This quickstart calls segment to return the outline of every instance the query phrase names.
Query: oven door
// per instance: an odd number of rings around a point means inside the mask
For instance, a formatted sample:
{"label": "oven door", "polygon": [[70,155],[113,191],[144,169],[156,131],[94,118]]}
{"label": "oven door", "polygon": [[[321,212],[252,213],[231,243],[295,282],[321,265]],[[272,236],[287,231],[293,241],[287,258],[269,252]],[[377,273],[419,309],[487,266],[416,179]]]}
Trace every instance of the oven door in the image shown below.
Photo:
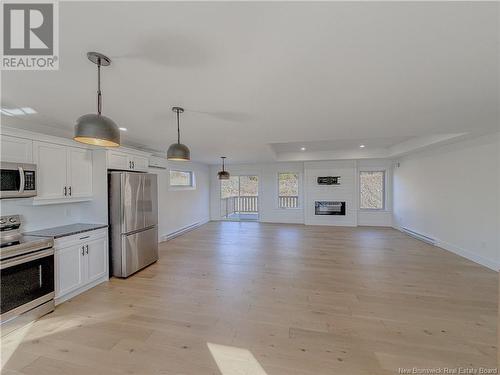
{"label": "oven door", "polygon": [[1,181],[0,188],[0,198],[12,198],[31,197],[36,196],[36,166],[32,164],[2,162],[0,168]]}
{"label": "oven door", "polygon": [[51,248],[0,261],[1,303],[1,322],[3,323],[54,298],[54,249]]}

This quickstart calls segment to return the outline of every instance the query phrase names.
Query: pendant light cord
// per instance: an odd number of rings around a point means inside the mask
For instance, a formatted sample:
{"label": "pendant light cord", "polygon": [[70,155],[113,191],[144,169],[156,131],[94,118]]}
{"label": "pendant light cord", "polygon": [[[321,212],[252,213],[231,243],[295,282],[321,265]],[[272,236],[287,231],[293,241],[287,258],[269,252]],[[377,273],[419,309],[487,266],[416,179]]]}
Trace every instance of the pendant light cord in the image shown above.
{"label": "pendant light cord", "polygon": [[177,116],[177,124],[178,130],[177,128],[178,132],[178,144],[180,144],[180,133],[179,118],[179,111],[178,109],[176,110]]}
{"label": "pendant light cord", "polygon": [[101,73],[100,75],[101,69],[101,61],[99,57],[97,64],[98,66],[98,82],[97,99],[97,103],[98,115],[101,115],[102,107],[102,103],[101,84]]}

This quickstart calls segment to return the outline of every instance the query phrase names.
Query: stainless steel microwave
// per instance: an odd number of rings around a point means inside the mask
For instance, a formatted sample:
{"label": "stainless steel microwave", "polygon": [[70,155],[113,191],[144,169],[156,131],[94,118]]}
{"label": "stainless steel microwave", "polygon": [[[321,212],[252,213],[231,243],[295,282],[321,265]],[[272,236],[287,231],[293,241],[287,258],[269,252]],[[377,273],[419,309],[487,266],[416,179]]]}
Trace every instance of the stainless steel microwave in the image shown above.
{"label": "stainless steel microwave", "polygon": [[32,197],[37,195],[36,185],[37,179],[37,170],[36,165],[32,164],[22,163],[1,162],[0,167],[1,181],[0,198],[17,198]]}

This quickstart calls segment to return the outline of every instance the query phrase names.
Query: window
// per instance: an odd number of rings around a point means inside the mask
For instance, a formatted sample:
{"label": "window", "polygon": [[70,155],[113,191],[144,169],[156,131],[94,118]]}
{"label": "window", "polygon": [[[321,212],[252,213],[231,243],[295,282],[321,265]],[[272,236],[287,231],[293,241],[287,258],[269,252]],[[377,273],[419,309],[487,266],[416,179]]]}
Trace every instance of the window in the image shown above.
{"label": "window", "polygon": [[298,198],[299,198],[299,173],[285,172],[287,173],[278,173],[278,196],[279,208],[298,208],[299,204]]}
{"label": "window", "polygon": [[173,187],[194,187],[194,178],[193,173],[192,171],[188,171],[170,170],[170,186]]}
{"label": "window", "polygon": [[234,197],[238,197],[239,195],[239,176],[234,176],[232,174],[228,180],[220,180],[221,186],[221,199],[224,199]]}
{"label": "window", "polygon": [[360,209],[385,209],[385,171],[362,171],[360,174]]}

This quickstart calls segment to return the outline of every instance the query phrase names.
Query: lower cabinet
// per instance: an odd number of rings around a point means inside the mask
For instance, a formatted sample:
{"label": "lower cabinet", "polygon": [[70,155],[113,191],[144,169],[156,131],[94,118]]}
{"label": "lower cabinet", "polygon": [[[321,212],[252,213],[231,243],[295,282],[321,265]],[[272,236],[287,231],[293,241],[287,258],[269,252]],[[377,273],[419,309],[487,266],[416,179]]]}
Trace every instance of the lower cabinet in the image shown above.
{"label": "lower cabinet", "polygon": [[55,292],[56,304],[68,299],[108,279],[108,236],[107,229],[101,229],[99,230],[82,233],[78,235],[70,236],[55,240],[55,280],[56,278]]}
{"label": "lower cabinet", "polygon": [[84,256],[82,254],[82,246],[75,245],[64,248],[56,249],[55,256],[56,280],[56,284],[55,288],[56,292],[56,299],[79,288],[84,284],[85,262]]}
{"label": "lower cabinet", "polygon": [[86,266],[86,281],[91,282],[101,278],[108,275],[108,264],[107,260],[108,256],[108,243],[107,238],[90,241],[89,243],[85,244],[85,257],[84,255]]}

